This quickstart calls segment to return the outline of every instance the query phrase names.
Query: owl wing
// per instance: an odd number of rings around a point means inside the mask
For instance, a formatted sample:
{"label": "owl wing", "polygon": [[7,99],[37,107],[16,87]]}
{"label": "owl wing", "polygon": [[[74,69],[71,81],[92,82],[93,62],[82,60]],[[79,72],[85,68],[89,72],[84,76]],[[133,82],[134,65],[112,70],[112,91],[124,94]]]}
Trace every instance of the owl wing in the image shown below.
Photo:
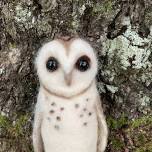
{"label": "owl wing", "polygon": [[101,104],[100,98],[98,95],[96,105],[97,118],[98,124],[98,133],[97,148],[97,152],[104,152],[106,148],[107,144],[108,132],[108,130],[105,118]]}
{"label": "owl wing", "polygon": [[34,152],[43,152],[43,143],[41,135],[41,123],[42,119],[40,118],[42,118],[41,113],[35,113],[34,127],[33,130],[33,142]]}
{"label": "owl wing", "polygon": [[41,109],[40,108],[40,97],[38,97],[38,101],[36,105],[35,112],[34,120],[33,131],[33,136],[32,134],[33,142],[34,152],[43,152],[44,148],[43,147],[43,142],[41,134],[41,126],[43,113]]}

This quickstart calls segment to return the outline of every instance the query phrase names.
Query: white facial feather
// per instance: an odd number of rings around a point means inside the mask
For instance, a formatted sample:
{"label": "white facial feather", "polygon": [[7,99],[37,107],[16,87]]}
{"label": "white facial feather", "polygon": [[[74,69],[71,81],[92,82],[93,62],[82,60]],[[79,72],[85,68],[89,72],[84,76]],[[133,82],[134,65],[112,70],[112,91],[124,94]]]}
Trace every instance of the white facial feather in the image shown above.
{"label": "white facial feather", "polygon": [[[42,47],[38,53],[36,60],[36,65],[37,71],[41,85],[45,86],[47,89],[53,93],[61,95],[66,97],[70,97],[80,93],[81,92],[87,88],[92,82],[95,78],[97,71],[97,61],[96,56],[93,49],[90,45],[90,44],[85,41],[81,39],[76,39],[71,42],[71,43],[67,49],[64,45],[64,44],[57,40],[52,41],[46,44]],[[85,55],[89,57],[91,62],[91,66],[89,70],[82,72],[78,71],[75,67],[76,62],[80,56],[81,57],[82,56]],[[49,57],[54,57],[58,60],[59,64],[59,68],[58,70],[53,72],[49,72],[46,68],[46,63]],[[64,75],[70,73],[71,71],[71,85],[69,86],[66,84]]]}

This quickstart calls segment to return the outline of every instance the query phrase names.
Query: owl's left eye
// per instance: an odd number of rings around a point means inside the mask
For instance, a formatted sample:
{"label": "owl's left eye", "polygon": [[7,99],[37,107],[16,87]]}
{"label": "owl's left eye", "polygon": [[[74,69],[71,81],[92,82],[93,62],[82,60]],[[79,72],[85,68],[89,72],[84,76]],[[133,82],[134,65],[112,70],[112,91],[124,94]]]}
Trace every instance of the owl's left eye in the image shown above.
{"label": "owl's left eye", "polygon": [[76,67],[79,71],[83,72],[87,71],[90,67],[90,58],[84,55],[85,56],[82,56],[78,59],[76,63]]}
{"label": "owl's left eye", "polygon": [[57,70],[59,65],[59,64],[56,58],[52,57],[51,57],[47,60],[46,65],[47,70],[51,71],[52,72]]}

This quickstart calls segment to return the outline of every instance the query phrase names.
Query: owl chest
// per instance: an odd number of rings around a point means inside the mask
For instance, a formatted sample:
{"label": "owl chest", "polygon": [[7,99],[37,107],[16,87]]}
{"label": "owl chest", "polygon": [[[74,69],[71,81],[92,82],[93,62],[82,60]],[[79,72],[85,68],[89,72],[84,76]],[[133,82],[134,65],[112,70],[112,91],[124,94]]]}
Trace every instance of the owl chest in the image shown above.
{"label": "owl chest", "polygon": [[[72,148],[76,147],[81,148],[76,150],[84,149],[83,145],[88,145],[88,146],[93,144],[96,145],[97,131],[97,122],[95,110],[93,101],[87,99],[84,101],[80,99],[81,100],[74,100],[67,103],[59,101],[53,101],[49,104],[46,107],[47,111],[44,115],[43,117],[42,128],[42,136],[45,144],[52,147],[55,145],[60,144],[60,148],[65,146],[67,142],[70,144],[72,139],[72,144],[73,146],[73,141],[76,145]],[[61,145],[62,142],[63,145]]]}
{"label": "owl chest", "polygon": [[67,128],[68,130],[68,131],[73,129],[74,130],[78,129],[83,128],[87,129],[87,125],[89,127],[95,120],[96,122],[96,115],[95,111],[94,102],[93,101],[89,101],[89,99],[83,100],[84,99],[80,99],[78,100],[74,100],[66,103],[59,100],[53,101],[48,102],[48,103],[45,107],[45,112],[43,117],[43,123],[45,123],[48,128],[58,130],[66,131]]}

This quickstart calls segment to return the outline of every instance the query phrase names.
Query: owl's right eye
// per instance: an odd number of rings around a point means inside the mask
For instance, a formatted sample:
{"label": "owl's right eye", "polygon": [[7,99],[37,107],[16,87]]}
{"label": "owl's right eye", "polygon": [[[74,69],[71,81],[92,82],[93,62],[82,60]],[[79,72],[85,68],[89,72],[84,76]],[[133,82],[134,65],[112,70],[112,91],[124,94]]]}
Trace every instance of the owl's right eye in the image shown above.
{"label": "owl's right eye", "polygon": [[51,57],[47,60],[46,65],[46,67],[48,71],[53,72],[57,70],[59,65],[59,64],[56,58],[52,57]]}
{"label": "owl's right eye", "polygon": [[82,56],[78,59],[76,63],[76,67],[79,71],[83,72],[87,71],[90,67],[90,58],[84,55],[85,56]]}

